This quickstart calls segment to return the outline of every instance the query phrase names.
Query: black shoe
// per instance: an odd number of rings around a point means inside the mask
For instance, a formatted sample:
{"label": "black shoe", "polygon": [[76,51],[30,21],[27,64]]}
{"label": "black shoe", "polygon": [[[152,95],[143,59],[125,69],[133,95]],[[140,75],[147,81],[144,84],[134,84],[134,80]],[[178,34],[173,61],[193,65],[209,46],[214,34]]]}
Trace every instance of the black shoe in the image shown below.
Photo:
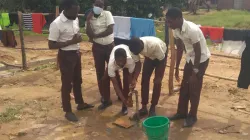
{"label": "black shoe", "polygon": [[121,101],[121,99],[122,98],[118,97],[118,101]]}
{"label": "black shoe", "polygon": [[110,101],[104,101],[98,108],[98,110],[104,110],[112,105],[112,102]]}
{"label": "black shoe", "polygon": [[128,110],[126,106],[123,106],[122,109],[121,113],[123,114],[121,115],[125,115],[124,116],[128,114]]}
{"label": "black shoe", "polygon": [[155,107],[152,107],[152,105],[149,111],[149,117],[157,116],[156,115]]}
{"label": "black shoe", "polygon": [[66,112],[65,117],[68,121],[75,122],[79,121],[78,120],[78,119],[75,115],[74,113],[70,112]]}
{"label": "black shoe", "polygon": [[177,120],[184,119],[188,116],[180,114],[176,113],[178,114],[176,114],[173,116],[168,118],[172,121]]}
{"label": "black shoe", "polygon": [[84,110],[89,109],[94,107],[95,106],[85,103],[81,104],[78,104],[77,109],[78,110]]}
{"label": "black shoe", "polygon": [[148,109],[147,108],[143,108],[141,109],[132,116],[132,118],[129,118],[134,121],[135,121],[139,120],[144,117],[148,115]]}
{"label": "black shoe", "polygon": [[188,116],[185,120],[184,123],[183,127],[192,127],[197,121],[197,117]]}

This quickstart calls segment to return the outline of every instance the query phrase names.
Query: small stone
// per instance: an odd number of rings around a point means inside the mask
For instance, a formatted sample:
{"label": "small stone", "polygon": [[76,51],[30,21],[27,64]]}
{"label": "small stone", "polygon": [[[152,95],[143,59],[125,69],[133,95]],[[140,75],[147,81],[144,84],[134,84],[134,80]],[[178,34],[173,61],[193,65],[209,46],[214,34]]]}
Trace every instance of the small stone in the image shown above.
{"label": "small stone", "polygon": [[193,127],[193,131],[202,131],[202,129],[200,128],[195,127],[194,129]]}
{"label": "small stone", "polygon": [[16,135],[19,137],[27,135],[27,133],[25,132],[20,132]]}
{"label": "small stone", "polygon": [[99,136],[100,134],[97,132],[92,132],[91,135],[95,137]]}
{"label": "small stone", "polygon": [[240,133],[244,136],[248,136],[249,134],[244,132]]}
{"label": "small stone", "polygon": [[9,136],[9,139],[12,140],[17,138],[14,136]]}

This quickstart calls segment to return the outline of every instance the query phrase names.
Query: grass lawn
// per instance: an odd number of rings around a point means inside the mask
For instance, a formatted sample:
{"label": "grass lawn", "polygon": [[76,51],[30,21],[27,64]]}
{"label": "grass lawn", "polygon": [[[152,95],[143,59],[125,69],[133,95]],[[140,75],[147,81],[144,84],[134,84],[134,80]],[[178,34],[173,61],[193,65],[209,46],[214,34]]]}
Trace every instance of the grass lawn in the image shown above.
{"label": "grass lawn", "polygon": [[250,29],[250,13],[249,11],[231,10],[213,11],[207,13],[202,10],[199,15],[192,15],[185,13],[184,14],[185,19],[189,20],[197,24],[199,24],[203,26],[213,26],[218,27],[233,28]]}
{"label": "grass lawn", "polygon": [[[199,10],[197,15],[193,15],[186,12],[183,13],[185,19],[193,22],[197,24],[199,24],[203,26],[209,26],[222,27],[229,28],[246,29],[250,29],[250,13],[249,11],[231,10],[225,10],[219,11],[213,10],[210,12],[206,12],[206,10]],[[157,37],[161,38],[163,41],[165,34],[164,23],[157,23],[156,25],[156,29]],[[41,34],[36,34],[30,31],[24,31],[24,35],[39,35]],[[88,37],[83,35],[84,41],[88,41]],[[13,28],[17,29],[17,26],[13,27]],[[43,34],[44,36],[48,36],[47,34]],[[16,36],[17,35],[20,33],[16,32]],[[83,33],[84,32],[83,30],[85,29],[82,29]]]}
{"label": "grass lawn", "polygon": [[[207,26],[222,27],[229,28],[246,29],[250,29],[250,12],[248,11],[233,10],[229,10],[215,11],[207,12],[204,10],[200,10],[197,15],[193,15],[186,12],[183,13],[185,19],[193,22],[197,24],[199,24],[203,26]],[[165,32],[164,33],[165,28],[163,24],[156,24],[156,29],[157,37],[162,38],[160,39],[164,40],[164,36]],[[209,45],[211,43],[209,39],[208,42]]]}

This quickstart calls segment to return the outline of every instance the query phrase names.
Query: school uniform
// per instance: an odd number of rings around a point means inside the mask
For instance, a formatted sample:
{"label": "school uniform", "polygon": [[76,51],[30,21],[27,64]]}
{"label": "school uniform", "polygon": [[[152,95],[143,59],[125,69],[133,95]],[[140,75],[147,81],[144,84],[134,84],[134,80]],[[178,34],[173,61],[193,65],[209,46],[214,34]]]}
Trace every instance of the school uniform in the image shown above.
{"label": "school uniform", "polygon": [[[110,78],[106,78],[102,80],[103,77],[105,72],[105,63],[108,63],[111,52],[114,47],[114,35],[113,33],[105,37],[99,38],[93,38],[93,43],[92,50],[94,58],[95,65],[97,78],[99,90],[102,98],[105,100],[103,101],[109,101],[110,99]],[[98,34],[107,30],[108,26],[111,25],[115,24],[114,21],[112,14],[108,11],[104,11],[98,16],[100,17],[92,17],[92,19],[90,21],[90,25],[92,29],[95,34]],[[119,83],[120,87],[121,85],[120,78],[118,72],[117,75],[117,79]]]}
{"label": "school uniform", "polygon": [[[82,104],[84,103],[82,95],[81,85],[82,83],[81,62],[81,57],[79,49],[80,49],[80,44],[78,43],[59,49],[58,54],[59,62],[59,66],[61,74],[61,79],[62,83],[61,90],[61,94],[63,109],[66,112],[72,112],[70,100],[70,94],[73,87],[73,91],[75,98],[76,105],[77,104]],[[72,39],[74,35],[78,33],[80,31],[78,18],[75,20],[71,20],[67,19],[63,13],[63,12],[51,23],[49,31],[49,35],[48,39],[51,41],[60,42],[65,42]]]}
{"label": "school uniform", "polygon": [[[177,113],[183,115],[187,116],[188,115],[195,117],[197,116],[198,107],[200,99],[201,89],[202,91],[203,77],[204,75],[209,63],[209,59],[211,55],[211,54],[207,46],[205,38],[200,28],[195,24],[191,22],[184,20],[181,30],[176,28],[173,32],[175,39],[181,39],[183,42],[185,46],[186,58],[186,63],[184,68],[184,72],[183,79],[181,85],[179,100]],[[194,51],[193,44],[197,43],[200,42],[201,52],[201,56],[198,75],[197,73],[198,83],[194,86],[196,86],[196,88],[191,90],[190,88],[190,84],[189,80],[192,75],[195,57],[195,53]],[[189,100],[191,103],[191,108],[188,114],[188,108]]]}
{"label": "school uniform", "polygon": [[[130,48],[126,45],[122,44],[121,45],[115,46],[112,51],[110,57],[108,65],[108,73],[109,77],[116,77],[117,70],[118,71],[122,69],[123,73],[123,88],[121,88],[121,90],[126,100],[128,98],[129,90],[129,80],[128,77],[130,76],[128,75],[133,73],[135,68],[135,59],[134,61],[133,56],[129,49]],[[125,50],[126,52],[127,58],[126,63],[123,68],[119,67],[116,63],[115,58],[115,51],[120,48]]]}
{"label": "school uniform", "polygon": [[[141,91],[142,105],[146,105],[148,104],[149,96],[150,79],[154,70],[155,70],[155,78],[154,82],[152,98],[151,103],[152,106],[156,106],[158,103],[160,96],[162,83],[161,83],[164,76],[165,68],[166,68],[167,56],[166,58],[167,47],[165,43],[161,40],[158,38],[152,36],[148,36],[146,37],[142,37],[139,39],[143,41],[144,47],[141,53],[139,53],[145,57],[145,58],[143,66],[142,76],[141,87]],[[141,56],[137,55],[135,57],[135,61],[140,61],[140,57]],[[157,79],[160,81],[155,81]]]}

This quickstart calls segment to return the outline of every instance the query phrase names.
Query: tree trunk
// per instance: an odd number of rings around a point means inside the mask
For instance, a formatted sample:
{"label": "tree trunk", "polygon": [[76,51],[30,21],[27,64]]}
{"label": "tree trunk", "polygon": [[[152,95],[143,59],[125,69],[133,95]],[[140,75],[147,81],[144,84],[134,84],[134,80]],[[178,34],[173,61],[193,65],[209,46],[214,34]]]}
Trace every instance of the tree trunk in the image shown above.
{"label": "tree trunk", "polygon": [[196,14],[199,6],[200,0],[189,0],[189,7],[190,11],[194,14]]}
{"label": "tree trunk", "polygon": [[210,6],[209,1],[212,2],[209,0],[210,1],[206,0],[203,0],[203,3],[206,5],[208,13],[210,10]]}

